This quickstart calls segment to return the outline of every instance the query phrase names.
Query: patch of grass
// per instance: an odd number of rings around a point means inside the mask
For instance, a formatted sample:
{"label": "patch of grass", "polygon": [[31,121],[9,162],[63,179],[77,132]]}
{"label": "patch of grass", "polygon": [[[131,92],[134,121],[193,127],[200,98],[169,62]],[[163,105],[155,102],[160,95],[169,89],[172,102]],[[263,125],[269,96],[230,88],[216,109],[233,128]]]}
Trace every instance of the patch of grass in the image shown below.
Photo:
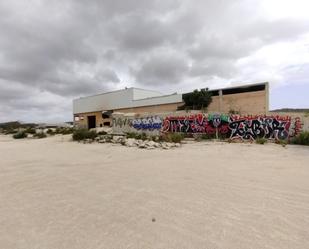
{"label": "patch of grass", "polygon": [[87,139],[91,139],[94,140],[97,135],[98,134],[94,131],[90,131],[86,129],[78,129],[74,131],[72,137],[74,141],[79,141]]}
{"label": "patch of grass", "polygon": [[267,139],[263,138],[258,138],[254,141],[258,144],[263,144],[267,143]]}
{"label": "patch of grass", "polygon": [[13,136],[14,139],[22,139],[27,137],[27,133],[25,131],[21,131],[19,132],[18,132],[15,134]]}
{"label": "patch of grass", "polygon": [[309,146],[309,132],[307,131],[303,131],[305,132],[302,132],[295,137],[291,139],[291,142],[292,144],[305,145]]}
{"label": "patch of grass", "polygon": [[39,139],[43,138],[46,138],[47,136],[44,132],[41,132],[34,134],[33,138],[34,137]]}

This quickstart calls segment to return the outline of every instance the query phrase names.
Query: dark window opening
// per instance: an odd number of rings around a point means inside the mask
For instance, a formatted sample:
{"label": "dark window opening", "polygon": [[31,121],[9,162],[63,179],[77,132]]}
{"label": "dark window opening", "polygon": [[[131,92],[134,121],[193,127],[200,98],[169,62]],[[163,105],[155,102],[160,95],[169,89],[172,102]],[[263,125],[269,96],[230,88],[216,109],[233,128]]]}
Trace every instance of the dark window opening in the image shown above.
{"label": "dark window opening", "polygon": [[106,126],[110,126],[111,123],[109,122],[104,122],[103,125]]}

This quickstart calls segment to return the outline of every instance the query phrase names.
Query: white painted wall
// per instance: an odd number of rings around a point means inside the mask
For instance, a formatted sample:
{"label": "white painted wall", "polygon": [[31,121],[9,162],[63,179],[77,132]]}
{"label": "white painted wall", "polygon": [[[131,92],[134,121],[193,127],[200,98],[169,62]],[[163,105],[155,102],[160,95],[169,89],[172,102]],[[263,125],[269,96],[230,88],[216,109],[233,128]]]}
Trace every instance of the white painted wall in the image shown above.
{"label": "white painted wall", "polygon": [[162,96],[163,94],[159,92],[155,91],[151,91],[143,89],[137,88],[133,88],[133,100],[143,99],[153,97]]}
{"label": "white painted wall", "polygon": [[85,97],[73,100],[73,112],[74,114],[79,113],[91,112],[107,110],[111,110],[121,108],[124,106],[130,106],[133,98],[133,91],[132,87],[127,89],[122,90],[91,96]]}
{"label": "white painted wall", "polygon": [[158,92],[153,91],[149,91],[141,89],[131,88],[126,89],[112,92],[86,97],[81,98],[73,100],[73,112],[74,114],[99,111],[120,109],[123,108],[130,108],[135,107],[155,105],[164,104],[177,103],[182,102],[182,94],[163,95]]}

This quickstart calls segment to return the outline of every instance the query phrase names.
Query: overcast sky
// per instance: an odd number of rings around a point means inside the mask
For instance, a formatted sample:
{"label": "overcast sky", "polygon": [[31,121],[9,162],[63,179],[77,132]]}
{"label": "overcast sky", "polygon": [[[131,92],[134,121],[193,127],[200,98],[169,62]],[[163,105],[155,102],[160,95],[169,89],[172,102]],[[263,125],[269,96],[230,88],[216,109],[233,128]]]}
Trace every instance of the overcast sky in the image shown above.
{"label": "overcast sky", "polygon": [[271,108],[289,107],[309,107],[309,0],[303,0],[121,0],[56,1],[44,0],[0,0],[0,121],[16,120],[29,121],[66,121],[72,119],[72,99],[83,96],[132,86],[158,90],[164,93],[183,92],[198,88],[216,88],[247,83],[270,82],[271,89],[270,102]]}

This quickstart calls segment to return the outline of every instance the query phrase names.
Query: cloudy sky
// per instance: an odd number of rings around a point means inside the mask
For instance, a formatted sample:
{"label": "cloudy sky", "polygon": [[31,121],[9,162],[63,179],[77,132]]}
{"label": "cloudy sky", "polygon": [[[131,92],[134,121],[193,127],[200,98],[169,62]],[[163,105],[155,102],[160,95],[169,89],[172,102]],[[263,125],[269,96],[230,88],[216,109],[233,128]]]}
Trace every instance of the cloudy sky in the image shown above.
{"label": "cloudy sky", "polygon": [[72,99],[82,96],[133,86],[157,90],[168,93],[183,92],[202,87],[216,88],[246,83],[271,82],[270,108],[292,107],[296,108],[309,107],[309,0],[124,0],[53,1],[47,0],[0,0],[0,121],[16,120],[29,121],[66,121],[72,119]]}

